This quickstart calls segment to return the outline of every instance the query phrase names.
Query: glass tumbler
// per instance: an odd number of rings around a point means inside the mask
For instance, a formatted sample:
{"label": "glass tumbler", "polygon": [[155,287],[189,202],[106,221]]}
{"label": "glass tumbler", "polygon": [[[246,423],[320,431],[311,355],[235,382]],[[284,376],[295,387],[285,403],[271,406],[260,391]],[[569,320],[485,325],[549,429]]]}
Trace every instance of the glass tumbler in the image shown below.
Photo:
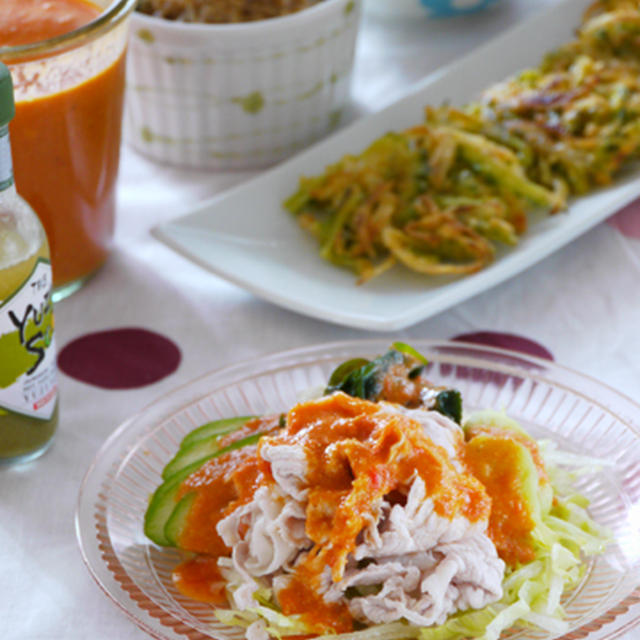
{"label": "glass tumbler", "polygon": [[129,17],[137,0],[92,0],[102,11],[96,19],[66,34],[32,44],[0,48],[0,59],[10,67],[15,89],[16,116],[10,127],[16,185],[19,193],[32,205],[43,223],[50,242],[55,302],[72,293],[97,271],[107,258],[114,231],[116,178],[118,171],[125,76],[125,58]]}

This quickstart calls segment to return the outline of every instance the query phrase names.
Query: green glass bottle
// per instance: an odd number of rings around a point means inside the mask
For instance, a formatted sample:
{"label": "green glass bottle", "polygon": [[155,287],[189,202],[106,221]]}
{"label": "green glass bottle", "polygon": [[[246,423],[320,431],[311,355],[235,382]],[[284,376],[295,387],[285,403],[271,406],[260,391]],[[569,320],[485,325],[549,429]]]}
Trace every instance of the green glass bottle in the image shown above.
{"label": "green glass bottle", "polygon": [[47,238],[39,219],[29,205],[17,193],[14,185],[9,134],[9,124],[15,113],[12,80],[8,68],[0,62],[0,462],[29,461],[44,452],[53,437],[58,422],[57,374],[52,303],[51,298],[52,277]]}

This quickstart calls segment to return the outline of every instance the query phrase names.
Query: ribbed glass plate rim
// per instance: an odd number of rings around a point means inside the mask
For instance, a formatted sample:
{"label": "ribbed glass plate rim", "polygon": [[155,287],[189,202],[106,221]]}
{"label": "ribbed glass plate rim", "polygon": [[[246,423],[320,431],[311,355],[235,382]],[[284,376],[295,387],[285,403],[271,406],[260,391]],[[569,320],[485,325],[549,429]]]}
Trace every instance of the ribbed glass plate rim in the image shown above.
{"label": "ribbed glass plate rim", "polygon": [[[158,428],[191,406],[222,388],[237,385],[246,380],[299,367],[362,356],[373,356],[386,350],[391,343],[387,338],[326,343],[279,352],[211,371],[183,385],[149,405],[117,428],[101,447],[86,473],[79,492],[75,520],[76,533],[84,563],[103,592],[133,621],[151,636],[160,640],[171,640],[184,637],[195,640],[214,637],[192,628],[150,599],[135,583],[121,564],[112,547],[106,519],[110,488],[119,471],[135,453],[139,444]],[[623,424],[640,440],[640,404],[604,383],[551,361],[504,349],[462,342],[416,339],[410,343],[429,358],[430,362],[463,367],[486,369],[497,374],[544,383],[560,390],[581,396]],[[636,605],[640,605],[640,574],[639,570],[636,588],[625,598],[598,617],[562,636],[562,640],[578,640],[603,629],[606,635],[598,634],[599,640],[614,640],[640,623],[640,606],[625,621],[620,618]]]}

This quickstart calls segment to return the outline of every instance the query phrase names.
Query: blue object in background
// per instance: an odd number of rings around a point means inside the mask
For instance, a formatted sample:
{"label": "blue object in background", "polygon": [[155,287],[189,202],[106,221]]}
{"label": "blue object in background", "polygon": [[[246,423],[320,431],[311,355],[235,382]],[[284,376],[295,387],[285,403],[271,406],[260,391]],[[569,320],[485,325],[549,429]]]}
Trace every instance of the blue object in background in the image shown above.
{"label": "blue object in background", "polygon": [[425,8],[430,16],[437,17],[448,17],[464,13],[468,13],[483,9],[495,3],[497,0],[420,0],[420,2]]}

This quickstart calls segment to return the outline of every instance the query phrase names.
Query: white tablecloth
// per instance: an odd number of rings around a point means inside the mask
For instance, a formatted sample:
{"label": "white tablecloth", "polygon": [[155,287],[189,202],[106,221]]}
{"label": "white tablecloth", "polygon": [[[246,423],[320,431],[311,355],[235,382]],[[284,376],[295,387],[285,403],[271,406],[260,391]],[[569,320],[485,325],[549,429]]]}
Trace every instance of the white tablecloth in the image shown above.
{"label": "white tablecloth", "polygon": [[[212,369],[275,351],[327,341],[365,337],[371,333],[335,326],[274,307],[196,267],[149,236],[151,226],[174,217],[190,205],[249,178],[248,174],[217,174],[190,172],[157,166],[125,147],[122,158],[115,251],[107,265],[83,290],[55,307],[58,348],[89,331],[134,326],[152,329],[174,340],[183,354],[178,370],[156,384],[129,391],[104,390],[61,375],[61,423],[54,445],[39,461],[20,467],[0,468],[0,634],[4,640],[75,640],[111,638],[133,640],[147,637],[104,596],[83,565],[75,538],[73,518],[78,489],[86,469],[102,442],[122,421],[168,391]],[[412,338],[447,338],[464,332],[488,330],[516,333],[546,346],[560,363],[585,372],[640,400],[640,241],[606,222],[518,277],[394,336],[410,342]],[[353,83],[354,113],[378,109],[427,73],[465,53],[552,0],[506,0],[498,9],[479,15],[445,22],[411,21],[384,24],[370,17],[365,19],[358,47]],[[640,632],[628,632],[625,640],[639,637]]]}

